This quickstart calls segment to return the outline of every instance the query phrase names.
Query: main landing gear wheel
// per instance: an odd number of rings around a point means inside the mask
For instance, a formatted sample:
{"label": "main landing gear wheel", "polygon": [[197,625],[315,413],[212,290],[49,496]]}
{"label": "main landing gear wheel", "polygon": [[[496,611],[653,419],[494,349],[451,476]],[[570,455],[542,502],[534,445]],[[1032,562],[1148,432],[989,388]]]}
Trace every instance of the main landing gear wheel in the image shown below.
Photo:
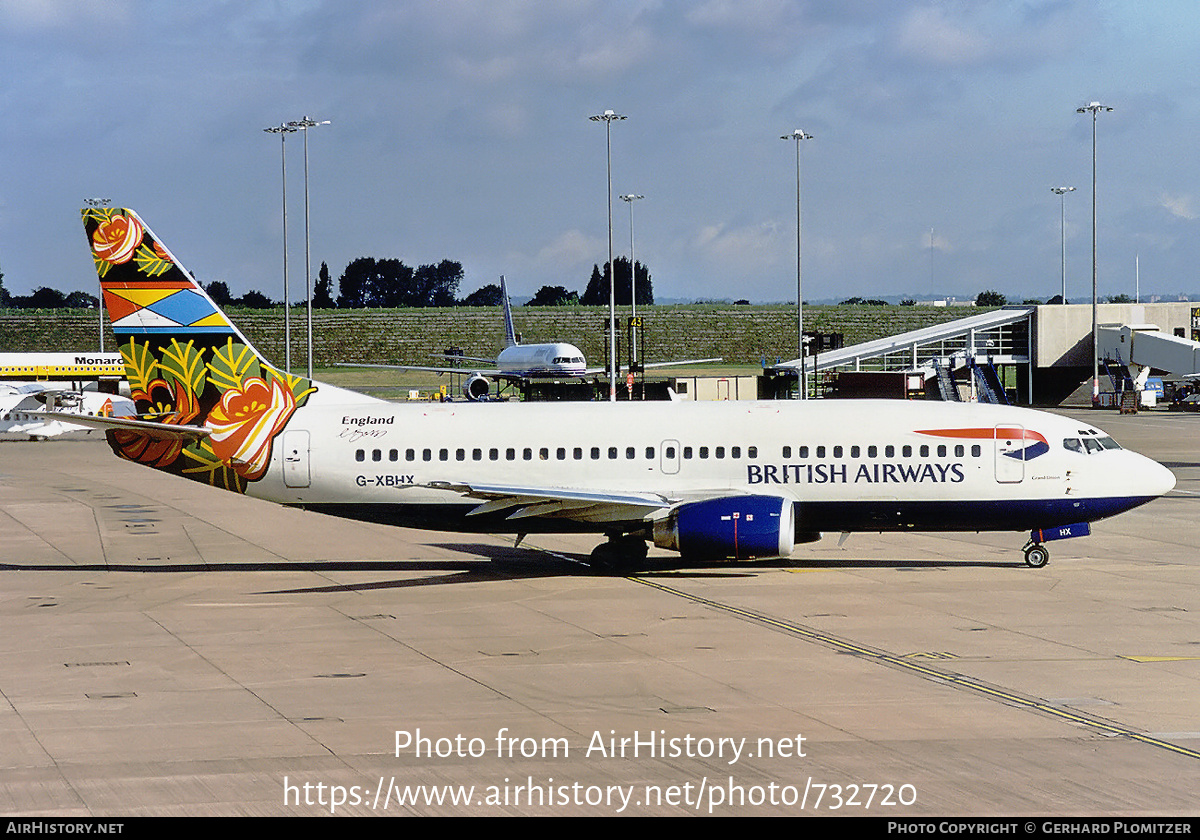
{"label": "main landing gear wheel", "polygon": [[1048,550],[1042,544],[1031,543],[1026,546],[1024,550],[1025,561],[1030,568],[1042,568],[1047,564],[1050,558]]}
{"label": "main landing gear wheel", "polygon": [[643,538],[633,535],[611,536],[608,541],[597,546],[590,555],[594,569],[605,572],[616,572],[633,571],[643,566],[648,552],[648,545]]}

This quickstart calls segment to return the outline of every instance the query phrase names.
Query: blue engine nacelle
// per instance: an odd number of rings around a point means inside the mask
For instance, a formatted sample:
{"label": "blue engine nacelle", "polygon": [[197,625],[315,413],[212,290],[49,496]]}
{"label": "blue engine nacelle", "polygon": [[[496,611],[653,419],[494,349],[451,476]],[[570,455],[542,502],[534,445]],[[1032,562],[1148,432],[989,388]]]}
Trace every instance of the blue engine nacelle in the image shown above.
{"label": "blue engine nacelle", "polygon": [[678,551],[687,558],[718,560],[731,558],[738,560],[789,556],[795,545],[795,527],[793,502],[780,497],[747,495],[726,497],[684,504],[672,510],[665,518],[654,523],[653,535],[655,545]]}

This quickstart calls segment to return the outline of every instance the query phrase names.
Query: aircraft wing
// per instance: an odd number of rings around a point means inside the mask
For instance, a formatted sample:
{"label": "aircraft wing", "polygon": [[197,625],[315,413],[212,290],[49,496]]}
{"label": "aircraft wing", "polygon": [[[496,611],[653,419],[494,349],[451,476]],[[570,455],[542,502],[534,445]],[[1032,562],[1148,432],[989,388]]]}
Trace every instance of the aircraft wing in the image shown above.
{"label": "aircraft wing", "polygon": [[[695,364],[715,363],[723,361],[722,357],[715,358],[695,359],[661,362],[644,363],[640,366],[645,369],[673,366],[681,366]],[[594,368],[588,368],[584,371],[584,375],[590,375],[606,373],[607,367],[596,367]]]}
{"label": "aircraft wing", "polygon": [[648,369],[671,366],[678,366],[694,364],[716,363],[724,361],[722,357],[713,358],[695,359],[674,361],[645,363],[641,366]]}
{"label": "aircraft wing", "polygon": [[436,358],[441,358],[449,360],[458,360],[496,366],[498,361],[494,358],[485,358],[473,357],[462,355],[436,354],[431,354]]}
{"label": "aircraft wing", "polygon": [[211,435],[212,430],[206,427],[141,420],[125,417],[108,417],[56,411],[35,412],[47,418],[82,426],[89,426],[106,430],[122,430],[134,432],[156,439],[176,439],[195,440]]}
{"label": "aircraft wing", "polygon": [[468,498],[481,500],[481,504],[467,514],[478,515],[512,510],[506,518],[513,521],[529,517],[554,517],[594,523],[639,521],[659,511],[665,511],[675,504],[674,500],[656,493],[591,491],[566,488],[551,488],[445,482],[431,482],[428,487],[456,492]]}
{"label": "aircraft wing", "polygon": [[[462,374],[466,375],[473,374],[502,378],[512,376],[495,369],[484,369],[469,367],[441,367],[406,365],[371,364],[366,363],[336,363],[338,367],[368,368],[417,371],[429,372]],[[486,360],[493,365],[495,360]]]}

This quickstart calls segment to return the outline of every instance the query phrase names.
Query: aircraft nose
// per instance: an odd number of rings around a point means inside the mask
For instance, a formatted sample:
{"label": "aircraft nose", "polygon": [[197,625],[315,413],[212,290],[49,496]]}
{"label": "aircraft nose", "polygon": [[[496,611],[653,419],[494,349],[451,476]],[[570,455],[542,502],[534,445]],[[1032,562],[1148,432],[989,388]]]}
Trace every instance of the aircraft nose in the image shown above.
{"label": "aircraft nose", "polygon": [[1135,473],[1136,494],[1142,496],[1155,497],[1164,495],[1174,488],[1176,483],[1176,478],[1170,469],[1149,458],[1140,455],[1141,462]]}
{"label": "aircraft nose", "polygon": [[1164,495],[1173,489],[1176,484],[1176,478],[1172,471],[1166,467],[1156,462],[1152,462],[1155,468],[1156,468],[1150,479],[1155,489],[1152,491],[1157,495]]}

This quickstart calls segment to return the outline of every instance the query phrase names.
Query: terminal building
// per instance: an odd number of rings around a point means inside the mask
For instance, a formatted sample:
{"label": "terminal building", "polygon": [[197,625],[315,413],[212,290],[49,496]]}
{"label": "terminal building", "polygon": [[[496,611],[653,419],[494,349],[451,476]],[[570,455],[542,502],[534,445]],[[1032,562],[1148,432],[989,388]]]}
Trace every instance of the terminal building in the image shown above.
{"label": "terminal building", "polygon": [[[772,366],[769,373],[804,380],[808,396],[901,396],[1046,405],[1091,403],[1093,358],[1091,304],[1012,306],[848,347],[808,355],[803,361],[797,359]],[[1098,305],[1101,404],[1109,404],[1145,388],[1149,374],[1182,379],[1200,372],[1200,308],[1188,302]]]}

